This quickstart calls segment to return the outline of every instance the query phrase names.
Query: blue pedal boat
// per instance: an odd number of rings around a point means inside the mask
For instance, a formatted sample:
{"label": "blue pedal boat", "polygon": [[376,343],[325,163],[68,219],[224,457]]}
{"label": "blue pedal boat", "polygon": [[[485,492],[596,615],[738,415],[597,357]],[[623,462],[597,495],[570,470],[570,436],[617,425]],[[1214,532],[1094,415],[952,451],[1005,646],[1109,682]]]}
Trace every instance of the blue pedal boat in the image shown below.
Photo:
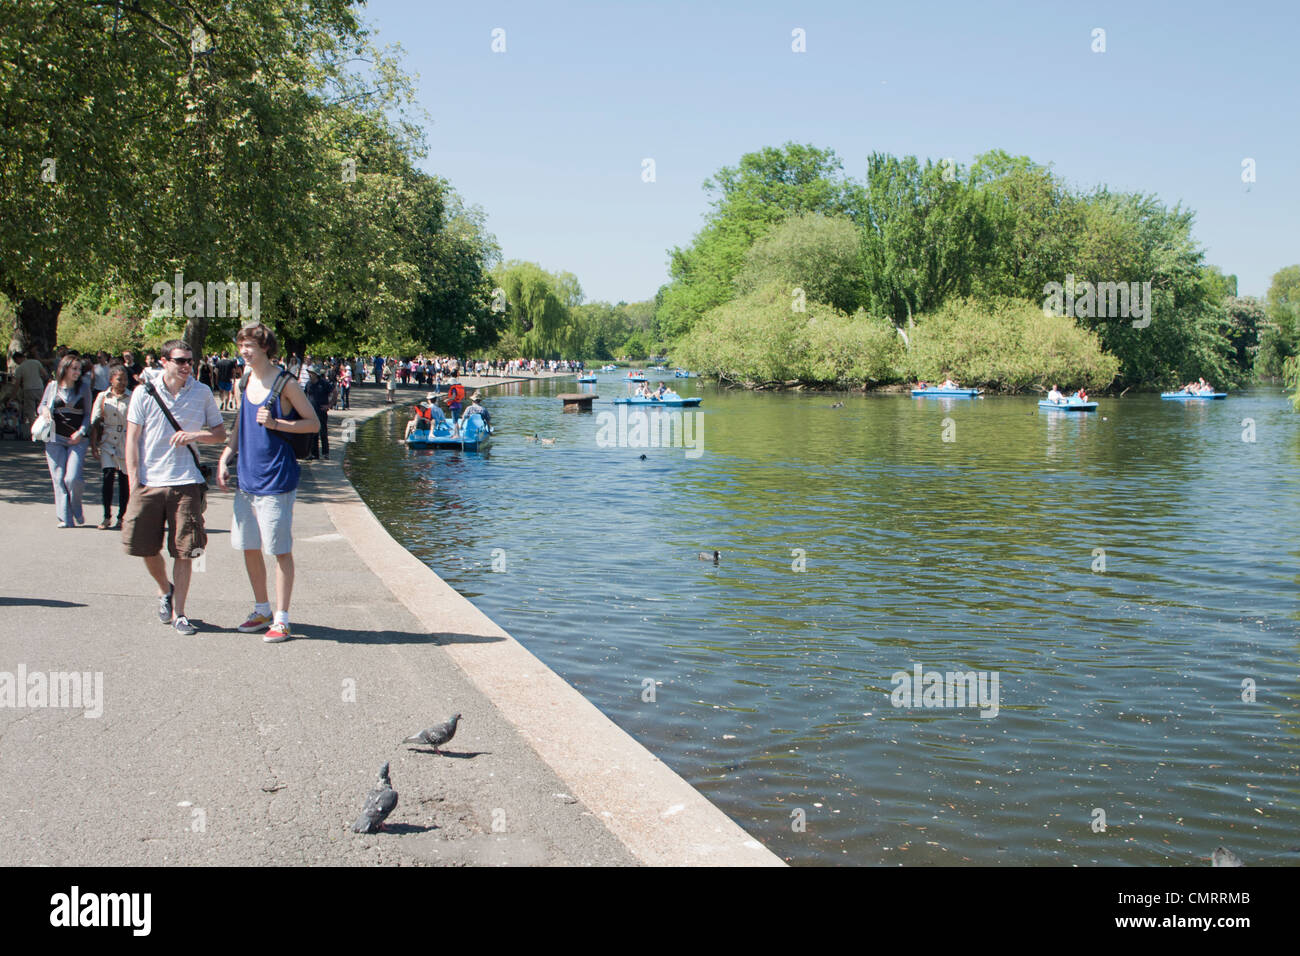
{"label": "blue pedal boat", "polygon": [[700,405],[702,401],[701,397],[684,398],[678,397],[674,398],[654,399],[634,398],[623,398],[614,400],[613,404],[626,405],[670,407],[694,407]]}
{"label": "blue pedal boat", "polygon": [[476,451],[490,442],[492,429],[484,424],[481,417],[476,414],[461,421],[461,434],[454,436],[449,421],[440,421],[432,431],[426,429],[414,431],[406,441],[407,446],[413,448],[449,448],[472,451]]}
{"label": "blue pedal boat", "polygon": [[1064,412],[1087,412],[1096,411],[1099,403],[1092,401],[1085,402],[1076,400],[1071,400],[1063,402],[1055,402],[1048,400],[1040,400],[1037,407]]}
{"label": "blue pedal boat", "polygon": [[976,397],[983,393],[983,389],[944,389],[932,387],[911,389],[912,397],[960,397],[967,398]]}
{"label": "blue pedal boat", "polygon": [[1228,393],[1193,393],[1182,391],[1174,392],[1162,392],[1160,397],[1164,400],[1219,400],[1226,399]]}
{"label": "blue pedal boat", "polygon": [[597,377],[594,373],[590,375],[584,375],[577,378],[578,383],[597,383]]}

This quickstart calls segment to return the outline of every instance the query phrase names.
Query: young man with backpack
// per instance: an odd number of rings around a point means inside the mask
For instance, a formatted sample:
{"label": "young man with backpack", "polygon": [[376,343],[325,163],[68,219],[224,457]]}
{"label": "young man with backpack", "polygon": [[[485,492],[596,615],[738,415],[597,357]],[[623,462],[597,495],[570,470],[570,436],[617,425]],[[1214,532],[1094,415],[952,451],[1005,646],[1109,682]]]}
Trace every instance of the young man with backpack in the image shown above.
{"label": "young man with backpack", "polygon": [[[306,456],[303,446],[320,427],[314,409],[295,378],[272,363],[278,346],[272,330],[260,324],[241,328],[235,341],[248,369],[236,389],[237,407],[234,429],[218,465],[217,482],[222,489],[229,487],[231,458],[236,458],[237,484],[231,538],[233,548],[244,551],[245,564],[255,599],[255,609],[237,630],[251,634],[268,627],[263,640],[270,644],[290,639],[289,607],[295,572],[292,550],[292,513],[301,472],[297,458]],[[276,610],[272,617],[267,586],[267,573],[263,552],[276,556]]]}

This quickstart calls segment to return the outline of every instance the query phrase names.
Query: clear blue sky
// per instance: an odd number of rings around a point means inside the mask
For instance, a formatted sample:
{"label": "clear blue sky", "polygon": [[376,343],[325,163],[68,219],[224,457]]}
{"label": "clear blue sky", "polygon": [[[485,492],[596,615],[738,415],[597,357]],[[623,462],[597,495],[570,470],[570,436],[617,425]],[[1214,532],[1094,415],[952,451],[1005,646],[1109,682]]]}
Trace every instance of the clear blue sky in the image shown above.
{"label": "clear blue sky", "polygon": [[[889,4],[859,0],[836,2],[488,2],[464,5],[423,0],[371,0],[363,12],[381,44],[401,43],[407,72],[417,74],[417,99],[429,116],[427,170],[448,178],[467,200],[483,207],[505,256],[576,273],[589,300],[645,300],[667,279],[667,249],[691,242],[709,205],[702,181],[748,151],[793,140],[835,150],[852,176],[861,178],[872,150],[969,163],[979,153],[996,147],[1050,164],[1073,185],[1152,193],[1194,209],[1207,260],[1240,277],[1240,293],[1263,295],[1275,270],[1300,261],[1300,132],[1296,120],[1300,58],[1295,49],[1300,1],[1253,2],[939,2]],[[1244,157],[1255,159],[1257,181],[1248,187],[1240,178]],[[791,52],[793,29],[806,31],[806,53]],[[656,182],[642,182],[642,159],[655,160]],[[1106,30],[1106,53],[1091,51],[1096,27]],[[494,28],[505,30],[505,53],[491,52]]]}

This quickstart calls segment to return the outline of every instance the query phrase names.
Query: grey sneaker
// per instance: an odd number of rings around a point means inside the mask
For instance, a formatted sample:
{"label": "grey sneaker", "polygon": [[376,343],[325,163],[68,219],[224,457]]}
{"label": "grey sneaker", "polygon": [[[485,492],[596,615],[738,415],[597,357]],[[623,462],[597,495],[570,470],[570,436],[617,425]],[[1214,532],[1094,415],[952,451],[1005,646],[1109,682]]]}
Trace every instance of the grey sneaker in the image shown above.
{"label": "grey sneaker", "polygon": [[196,635],[197,630],[188,620],[185,616],[179,616],[172,623],[173,628],[179,633],[188,636]]}
{"label": "grey sneaker", "polygon": [[171,624],[173,615],[172,604],[174,589],[174,584],[169,587],[168,594],[158,598],[158,615],[161,622],[165,624]]}

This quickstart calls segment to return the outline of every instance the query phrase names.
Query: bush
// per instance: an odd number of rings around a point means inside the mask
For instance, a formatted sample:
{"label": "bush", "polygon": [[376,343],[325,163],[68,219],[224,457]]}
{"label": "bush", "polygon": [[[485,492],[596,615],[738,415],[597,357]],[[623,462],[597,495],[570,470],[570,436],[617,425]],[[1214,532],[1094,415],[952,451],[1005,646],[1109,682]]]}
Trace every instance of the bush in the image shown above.
{"label": "bush", "polygon": [[1107,387],[1116,377],[1120,364],[1117,357],[1103,352],[1097,334],[1077,326],[1071,318],[1047,315],[1036,305],[1009,299],[978,300],[950,300],[938,312],[920,317],[910,335],[911,345],[906,362],[909,378],[936,382],[949,375],[964,385],[989,387],[1016,391],[1033,387],[1044,388],[1056,384],[1070,389],[1082,385],[1093,390]]}
{"label": "bush", "polygon": [[902,352],[900,339],[888,321],[870,317],[860,311],[852,317],[821,303],[808,301],[804,312],[793,311],[788,288],[775,282],[707,312],[673,352],[681,363],[722,381],[761,385],[794,381],[806,384],[853,386],[896,380]]}

